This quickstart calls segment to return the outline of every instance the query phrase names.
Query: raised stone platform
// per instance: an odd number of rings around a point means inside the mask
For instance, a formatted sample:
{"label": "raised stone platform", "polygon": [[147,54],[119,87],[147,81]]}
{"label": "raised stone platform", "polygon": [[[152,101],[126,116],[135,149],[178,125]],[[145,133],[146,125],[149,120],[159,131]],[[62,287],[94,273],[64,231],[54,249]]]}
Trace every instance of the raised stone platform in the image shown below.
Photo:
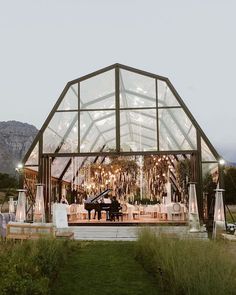
{"label": "raised stone platform", "polygon": [[69,226],[103,226],[107,227],[112,226],[112,227],[117,226],[131,226],[129,227],[136,226],[134,227],[141,226],[139,227],[148,226],[187,226],[189,222],[185,221],[149,221],[151,220],[145,221],[136,220],[128,221],[118,221],[92,220],[82,220],[75,222],[69,222]]}
{"label": "raised stone platform", "polygon": [[236,235],[228,234],[222,234],[222,238],[226,240],[236,242]]}
{"label": "raised stone platform", "polygon": [[[93,226],[76,226],[70,227],[70,230],[74,232],[74,239],[79,240],[114,240],[133,241],[137,239],[139,229],[146,228],[143,226],[101,226]],[[157,235],[162,234],[166,235],[172,238],[191,239],[203,239],[207,240],[208,236],[207,232],[189,233],[189,226],[164,226],[158,225],[160,226],[152,226],[150,227]]]}

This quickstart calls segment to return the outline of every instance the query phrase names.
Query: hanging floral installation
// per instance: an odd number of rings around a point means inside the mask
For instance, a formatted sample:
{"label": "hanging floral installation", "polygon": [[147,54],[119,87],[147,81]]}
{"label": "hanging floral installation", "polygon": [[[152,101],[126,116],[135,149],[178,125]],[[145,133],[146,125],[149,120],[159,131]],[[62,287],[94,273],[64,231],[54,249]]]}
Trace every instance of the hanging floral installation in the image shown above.
{"label": "hanging floral installation", "polygon": [[84,174],[84,182],[83,184],[88,193],[92,193],[95,194],[107,188],[112,188],[113,194],[117,195],[120,199],[125,199],[136,190],[136,186],[137,164],[135,160],[131,158],[119,157],[111,159],[107,157],[102,163],[96,163],[88,164],[82,169],[82,174]]}
{"label": "hanging floral installation", "polygon": [[108,188],[112,189],[112,193],[118,197],[122,201],[128,201],[133,204],[135,201],[146,202],[156,202],[161,201],[162,197],[165,196],[166,190],[165,184],[171,179],[169,178],[170,171],[174,169],[173,160],[168,156],[152,156],[127,156],[119,157],[117,156],[100,158],[99,164],[98,162],[87,163],[80,169],[81,185],[87,193],[95,195]]}
{"label": "hanging floral installation", "polygon": [[144,162],[144,166],[145,178],[147,182],[146,189],[147,187],[147,193],[146,193],[149,199],[154,200],[152,199],[157,199],[158,202],[166,192],[165,184],[168,180],[168,170],[170,167],[170,159],[166,156],[151,156],[149,157],[145,157]]}
{"label": "hanging floral installation", "polygon": [[192,180],[191,162],[190,161],[187,157],[186,159],[182,160],[179,161],[176,166],[176,175],[178,186],[180,190],[186,190],[188,182]]}

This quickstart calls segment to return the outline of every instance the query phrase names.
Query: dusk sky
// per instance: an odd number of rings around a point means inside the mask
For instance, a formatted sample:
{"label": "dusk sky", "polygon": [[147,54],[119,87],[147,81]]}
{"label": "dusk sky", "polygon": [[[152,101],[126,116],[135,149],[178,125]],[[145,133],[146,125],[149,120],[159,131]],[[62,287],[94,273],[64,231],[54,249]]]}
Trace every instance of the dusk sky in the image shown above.
{"label": "dusk sky", "polygon": [[210,140],[226,161],[236,161],[236,82],[236,1],[210,1],[182,0],[176,1],[142,0],[46,0],[34,1],[30,0],[12,1],[0,0],[0,103],[0,121],[15,120],[26,122],[40,128],[59,96],[65,85],[69,81],[116,62],[168,77]]}

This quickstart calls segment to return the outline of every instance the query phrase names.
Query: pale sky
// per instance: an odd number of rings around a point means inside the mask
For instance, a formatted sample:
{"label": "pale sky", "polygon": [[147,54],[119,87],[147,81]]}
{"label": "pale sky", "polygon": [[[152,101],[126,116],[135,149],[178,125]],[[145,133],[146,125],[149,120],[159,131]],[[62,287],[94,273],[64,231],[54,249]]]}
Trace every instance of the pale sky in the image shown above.
{"label": "pale sky", "polygon": [[116,62],[168,77],[210,140],[222,156],[228,161],[236,161],[236,94],[235,90],[236,70],[236,1],[232,0],[177,0],[64,0],[0,0],[0,121],[15,120],[26,122],[40,128],[59,96],[66,83],[69,81]]}

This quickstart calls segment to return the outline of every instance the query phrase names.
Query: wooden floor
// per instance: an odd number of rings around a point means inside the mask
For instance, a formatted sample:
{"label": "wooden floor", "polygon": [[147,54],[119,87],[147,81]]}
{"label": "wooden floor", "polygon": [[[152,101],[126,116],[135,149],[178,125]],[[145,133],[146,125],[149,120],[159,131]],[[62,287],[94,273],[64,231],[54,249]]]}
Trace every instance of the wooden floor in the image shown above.
{"label": "wooden floor", "polygon": [[95,219],[87,220],[74,220],[69,221],[69,225],[72,226],[120,226],[134,226],[151,225],[149,226],[158,225],[187,225],[187,221],[179,221],[181,220],[175,221],[176,220],[168,221],[162,221],[155,219],[150,219],[152,218],[148,219],[133,220],[113,221],[107,221],[103,219],[99,220]]}
{"label": "wooden floor", "polygon": [[123,218],[123,220],[119,219],[119,222],[116,218],[116,221],[107,221],[105,216],[104,218],[104,216],[99,220],[96,218],[91,218],[89,221],[88,218],[82,219],[80,219],[76,216],[70,216],[69,219],[69,224],[73,226],[85,226],[83,225],[90,226],[96,226],[94,225],[101,226],[115,226],[113,225],[120,226],[124,226],[151,225],[187,225],[187,220],[181,220],[178,218],[171,220],[164,219],[154,218],[148,215],[140,215],[140,217],[132,218]]}

